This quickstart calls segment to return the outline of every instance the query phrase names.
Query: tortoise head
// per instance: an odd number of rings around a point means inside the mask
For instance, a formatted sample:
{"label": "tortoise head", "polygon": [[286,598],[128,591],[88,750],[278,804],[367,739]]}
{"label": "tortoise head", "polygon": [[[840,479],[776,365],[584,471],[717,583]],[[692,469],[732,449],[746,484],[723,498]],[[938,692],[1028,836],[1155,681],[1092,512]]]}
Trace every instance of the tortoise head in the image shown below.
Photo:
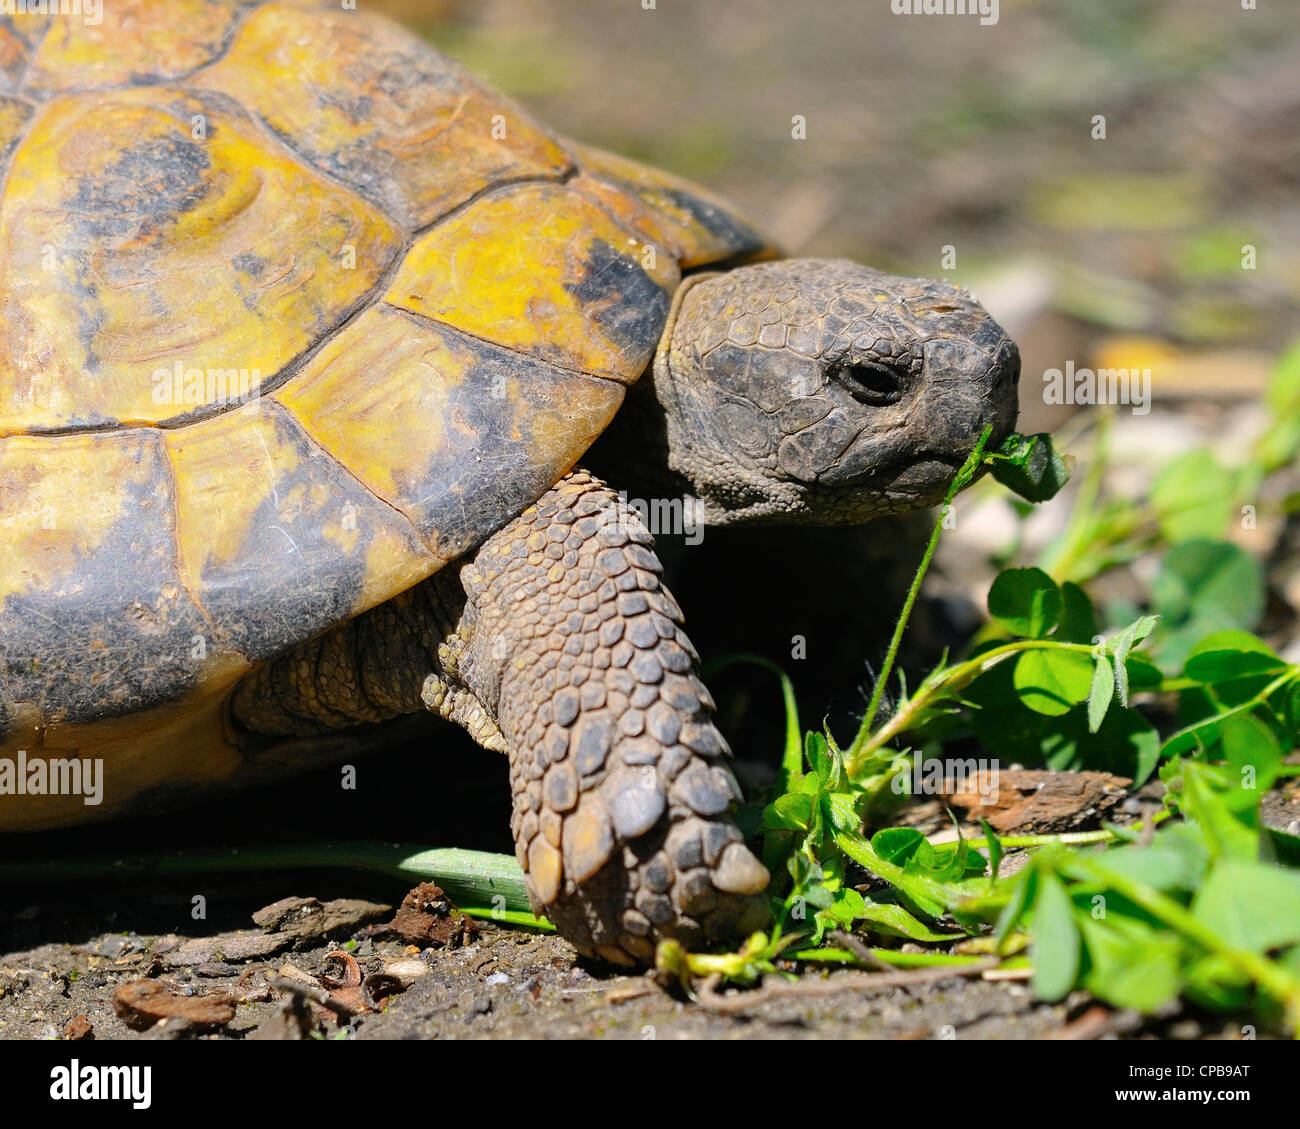
{"label": "tortoise head", "polygon": [[688,277],[679,291],[655,363],[654,394],[663,410],[672,470],[689,481],[712,525],[743,521],[854,522],[939,502],[986,425],[993,425],[992,445],[1012,430],[1017,416],[1018,349],[970,294],[944,282],[896,277],[844,260],[787,260]]}

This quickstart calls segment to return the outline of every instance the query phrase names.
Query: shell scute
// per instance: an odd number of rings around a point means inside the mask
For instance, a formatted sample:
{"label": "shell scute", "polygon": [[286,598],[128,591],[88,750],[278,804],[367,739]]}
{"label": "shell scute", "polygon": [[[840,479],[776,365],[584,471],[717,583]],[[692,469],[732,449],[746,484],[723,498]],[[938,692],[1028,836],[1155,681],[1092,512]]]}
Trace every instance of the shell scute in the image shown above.
{"label": "shell scute", "polygon": [[227,99],[146,87],[107,93],[60,96],[45,106],[13,157],[0,213],[0,287],[7,296],[6,318],[0,324],[0,433],[175,420],[226,396],[230,380],[247,396],[344,319],[367,296],[400,248],[394,230],[374,207],[275,150]]}
{"label": "shell scute", "polygon": [[378,307],[357,318],[275,394],[310,435],[380,497],[407,516],[442,562],[454,559],[536,499],[573,464],[608,423],[622,401],[623,387],[618,383],[556,369],[539,359],[507,350],[391,307]]}
{"label": "shell scute", "polygon": [[377,499],[343,467],[313,443],[282,406],[268,398],[231,413],[163,434],[176,475],[178,545],[186,585],[197,595],[217,631],[243,656],[258,661],[377,604],[423,579],[442,563],[423,546],[409,522]]}
{"label": "shell scute", "polygon": [[173,528],[172,478],[156,431],[53,437],[14,436],[0,441],[0,507],[7,560],[0,574],[0,657],[6,689],[14,708],[38,716],[42,724],[73,723],[121,715],[188,693],[225,654],[204,615],[185,588],[177,564]]}
{"label": "shell scute", "polygon": [[238,32],[227,55],[195,78],[195,82],[225,91],[255,111],[291,150],[355,188],[412,229],[428,224],[487,187],[509,180],[562,177],[571,167],[567,154],[517,106],[479,84],[457,65],[394,23],[353,12],[327,13],[270,5],[256,10]]}
{"label": "shell scute", "polygon": [[675,258],[664,248],[634,235],[596,204],[562,186],[527,183],[488,194],[418,238],[386,293],[388,302],[495,343],[576,370],[632,384],[652,361],[680,275]]}
{"label": "shell scute", "polygon": [[99,5],[98,19],[30,15],[22,18],[48,27],[35,52],[23,87],[41,93],[139,83],[156,83],[183,76],[212,61],[220,52],[241,12],[239,4],[206,0],[109,0]]}
{"label": "shell scute", "polygon": [[774,253],[755,227],[729,204],[689,181],[591,147],[569,143],[583,171],[571,182],[574,189],[592,197],[645,237],[669,247],[684,269],[718,262],[762,257]]}

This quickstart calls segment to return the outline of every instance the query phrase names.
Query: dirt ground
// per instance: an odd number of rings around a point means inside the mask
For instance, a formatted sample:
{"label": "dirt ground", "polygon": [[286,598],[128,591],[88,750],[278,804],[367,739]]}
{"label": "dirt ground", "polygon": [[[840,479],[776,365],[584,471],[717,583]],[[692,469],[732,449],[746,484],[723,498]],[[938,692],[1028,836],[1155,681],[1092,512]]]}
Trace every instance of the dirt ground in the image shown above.
{"label": "dirt ground", "polygon": [[[314,944],[296,951],[289,942],[273,956],[230,962],[217,955],[230,938],[202,952],[174,933],[96,932],[75,943],[51,942],[0,955],[0,1039],[245,1038],[355,1037],[361,1039],[452,1038],[617,1038],[1020,1039],[1160,1036],[1167,1038],[1239,1037],[1240,1022],[1181,1011],[1153,1019],[1097,1008],[1081,993],[1056,1006],[1036,1002],[1027,984],[951,978],[920,985],[872,991],[849,989],[827,993],[827,986],[861,974],[839,972],[804,977],[797,994],[748,1003],[735,1014],[719,1014],[646,975],[628,976],[576,959],[573,950],[558,938],[484,924],[477,939],[462,947],[411,951],[402,942],[363,939],[350,950],[363,974],[396,969],[410,985],[384,1002],[384,1011],[363,1013],[341,1030],[339,1017],[306,1004],[303,1023],[283,1018],[293,991],[273,988],[288,978],[313,978],[339,970],[326,957],[338,944]],[[190,1003],[229,995],[231,1018],[212,1028],[181,1015],[142,1033],[127,1025],[113,1007],[118,988],[144,977]],[[81,936],[87,922],[107,920],[121,895],[93,894],[62,905],[48,901],[19,909],[9,935],[42,926],[58,931],[59,914],[72,935]],[[320,890],[320,879],[275,888]],[[340,944],[362,930],[343,928],[334,939]],[[264,937],[246,918],[241,924],[249,937]]]}

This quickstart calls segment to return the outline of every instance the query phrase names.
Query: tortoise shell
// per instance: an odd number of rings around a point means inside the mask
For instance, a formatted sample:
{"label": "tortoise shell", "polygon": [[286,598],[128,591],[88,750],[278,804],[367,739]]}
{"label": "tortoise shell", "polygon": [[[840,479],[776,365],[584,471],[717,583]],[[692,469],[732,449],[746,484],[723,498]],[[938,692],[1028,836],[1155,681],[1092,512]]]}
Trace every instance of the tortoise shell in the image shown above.
{"label": "tortoise shell", "polygon": [[[0,17],[0,538],[0,757],[107,757],[130,793],[227,780],[248,767],[221,707],[236,682],[256,664],[417,584],[521,512],[572,466],[617,411],[626,389],[651,363],[682,270],[764,254],[763,240],[729,208],[680,179],[557,138],[425,43],[383,18],[302,4],[116,0],[97,23],[32,15]],[[0,827],[37,826],[108,814],[120,805],[112,794],[93,812],[75,795],[20,806],[0,793]]]}

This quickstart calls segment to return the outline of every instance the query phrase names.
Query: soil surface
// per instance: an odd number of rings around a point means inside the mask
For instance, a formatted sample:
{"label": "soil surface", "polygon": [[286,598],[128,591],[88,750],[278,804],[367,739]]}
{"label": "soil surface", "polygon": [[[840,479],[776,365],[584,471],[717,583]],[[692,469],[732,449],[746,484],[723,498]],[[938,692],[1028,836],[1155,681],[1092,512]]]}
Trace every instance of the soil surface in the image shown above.
{"label": "soil surface", "polygon": [[[804,974],[793,994],[744,1002],[743,1009],[721,1015],[649,975],[626,976],[578,959],[563,940],[483,923],[478,937],[464,947],[416,949],[399,941],[361,940],[349,949],[362,974],[398,973],[410,985],[383,1001],[381,1010],[342,1018],[307,1001],[301,1019],[292,1018],[291,1004],[300,997],[284,983],[339,973],[338,944],[317,944],[238,962],[223,960],[210,949],[200,963],[181,963],[201,954],[179,935],[128,931],[90,934],[77,943],[51,942],[0,955],[0,1039],[299,1038],[309,1037],[402,1038],[952,1038],[1239,1037],[1240,1022],[1177,1011],[1153,1020],[1097,1007],[1082,992],[1058,1005],[1039,1004],[1026,984],[954,977],[903,988],[829,990],[838,979],[855,984],[864,973]],[[142,978],[181,1002],[172,1015],[142,1033],[136,1012],[114,1002]],[[95,896],[77,902],[75,921],[104,920],[106,904]],[[20,909],[18,926],[35,924],[62,909],[49,903]],[[741,996],[725,994],[723,1007],[737,1007]],[[241,923],[251,937],[263,937],[247,919]]]}

